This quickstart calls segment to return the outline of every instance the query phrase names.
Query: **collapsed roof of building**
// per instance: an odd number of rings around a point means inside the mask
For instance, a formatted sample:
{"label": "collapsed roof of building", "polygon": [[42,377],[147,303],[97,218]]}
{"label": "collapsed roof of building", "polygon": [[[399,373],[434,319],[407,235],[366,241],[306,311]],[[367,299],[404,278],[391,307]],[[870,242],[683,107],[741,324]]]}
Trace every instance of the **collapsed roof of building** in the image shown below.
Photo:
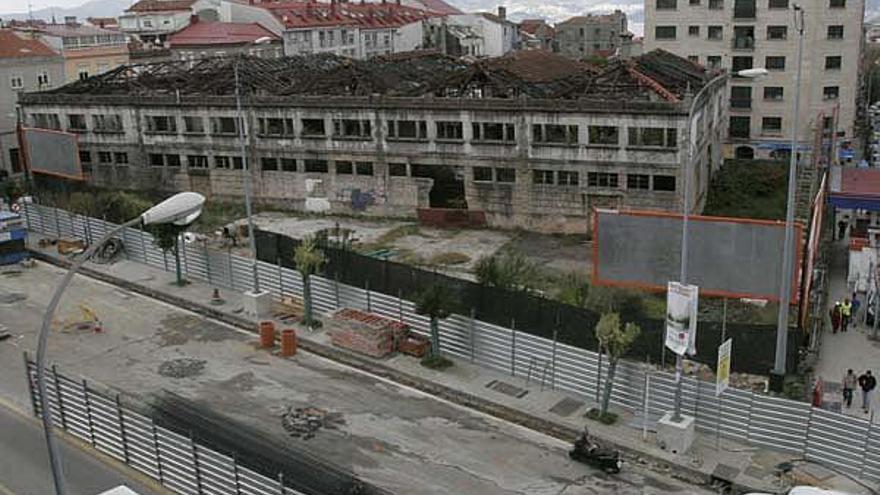
{"label": "collapsed roof of building", "polygon": [[615,60],[602,69],[550,53],[536,50],[510,53],[504,57],[467,62],[431,51],[418,51],[382,56],[367,60],[354,60],[329,54],[316,54],[270,59],[245,56],[125,66],[42,93],[58,95],[123,96],[230,96],[235,94],[235,67],[237,63],[243,93],[258,97],[301,96],[351,96],[499,98],[579,99],[680,102],[688,93],[697,92],[712,75],[703,67],[665,51],[656,50],[630,60]]}

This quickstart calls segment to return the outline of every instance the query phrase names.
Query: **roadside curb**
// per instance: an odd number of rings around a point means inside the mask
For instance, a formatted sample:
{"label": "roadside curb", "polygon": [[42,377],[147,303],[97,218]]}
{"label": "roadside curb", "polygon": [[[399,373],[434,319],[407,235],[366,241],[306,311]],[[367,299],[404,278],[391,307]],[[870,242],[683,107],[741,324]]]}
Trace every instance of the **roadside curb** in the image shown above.
{"label": "roadside curb", "polygon": [[[530,429],[570,443],[579,435],[580,431],[528,413],[398,370],[353,353],[304,339],[299,339],[299,346],[308,352],[418,390],[454,403]],[[206,304],[198,303],[83,266],[80,270],[80,274],[201,315],[256,334],[256,323],[241,317],[227,314]],[[678,462],[649,453],[618,442],[616,438],[595,434],[603,443],[620,451],[628,461],[641,465],[647,469],[697,485],[708,487],[713,481],[712,474],[682,462]],[[31,250],[32,258],[67,269],[72,263],[50,255]],[[746,491],[767,492],[767,487],[757,488],[737,484],[733,487],[735,492]],[[648,461],[651,466],[638,461]]]}

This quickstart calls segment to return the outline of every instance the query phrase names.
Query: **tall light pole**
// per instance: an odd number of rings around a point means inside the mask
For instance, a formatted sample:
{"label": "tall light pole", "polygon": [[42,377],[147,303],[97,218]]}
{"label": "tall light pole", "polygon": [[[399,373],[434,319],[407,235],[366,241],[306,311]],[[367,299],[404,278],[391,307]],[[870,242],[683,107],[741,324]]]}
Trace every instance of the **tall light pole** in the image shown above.
{"label": "tall light pole", "polygon": [[789,309],[792,281],[792,274],[789,268],[793,265],[794,237],[794,217],[798,155],[798,136],[800,87],[802,72],[802,63],[804,32],[804,13],[801,7],[795,3],[794,8],[794,24],[798,37],[798,55],[793,113],[790,127],[791,139],[791,147],[788,180],[785,231],[780,287],[776,345],[774,367],[771,374],[775,376],[774,384],[777,391],[781,390],[783,379],[786,372],[787,339],[789,319]]}
{"label": "tall light pole", "polygon": [[60,455],[52,431],[52,424],[45,377],[45,363],[48,337],[56,309],[65,290],[83,264],[106,242],[125,228],[137,225],[149,225],[165,223],[174,223],[180,225],[187,225],[196,219],[201,212],[205,199],[200,193],[184,192],[175,195],[149,209],[139,216],[111,230],[87,249],[81,257],[74,262],[56,289],[45,312],[38,338],[36,358],[36,379],[39,392],[40,410],[56,495],[66,495]]}
{"label": "tall light pole", "polygon": [[[690,201],[690,177],[693,169],[694,151],[700,134],[692,135],[694,114],[698,104],[709,91],[719,85],[724,86],[729,78],[731,73],[723,72],[712,79],[700,89],[693,99],[688,113],[687,126],[687,145],[686,163],[683,180],[682,223],[680,265],[680,284],[687,284]],[[681,405],[683,357],[676,353],[676,385],[673,416],[672,421],[681,422]],[[741,77],[754,79],[767,75],[768,71],[763,68],[739,70],[736,74]]]}
{"label": "tall light pole", "polygon": [[[251,169],[248,164],[247,149],[245,137],[246,122],[243,115],[241,101],[241,89],[239,67],[242,56],[240,53],[234,63],[235,96],[236,100],[239,140],[244,178],[245,205],[248,229],[249,245],[252,255],[252,272],[254,288],[254,293],[260,293],[257,258],[257,254],[252,211],[252,182]],[[244,46],[267,44],[273,40],[269,37],[261,37]]]}

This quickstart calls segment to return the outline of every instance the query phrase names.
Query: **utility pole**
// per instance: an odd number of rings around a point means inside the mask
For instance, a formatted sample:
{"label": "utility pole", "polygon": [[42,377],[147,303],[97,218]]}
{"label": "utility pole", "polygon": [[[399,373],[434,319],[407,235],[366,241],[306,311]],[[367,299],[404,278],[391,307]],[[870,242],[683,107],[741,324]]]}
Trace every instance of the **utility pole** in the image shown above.
{"label": "utility pole", "polygon": [[251,184],[252,180],[251,171],[246,151],[245,130],[245,119],[242,111],[241,98],[241,88],[239,70],[241,55],[239,55],[234,64],[235,92],[238,121],[238,129],[244,179],[245,207],[246,211],[249,241],[252,257],[252,269],[253,275],[254,293],[260,293],[257,259],[257,254],[252,213]]}

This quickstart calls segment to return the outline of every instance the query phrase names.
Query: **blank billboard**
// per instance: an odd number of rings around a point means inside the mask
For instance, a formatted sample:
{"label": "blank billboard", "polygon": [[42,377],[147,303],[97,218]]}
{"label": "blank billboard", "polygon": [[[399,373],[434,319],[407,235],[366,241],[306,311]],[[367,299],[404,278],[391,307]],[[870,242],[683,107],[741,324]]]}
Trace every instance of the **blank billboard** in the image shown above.
{"label": "blank billboard", "polygon": [[[717,217],[690,216],[689,223],[688,266],[688,283],[699,286],[701,295],[718,296],[737,298],[744,297],[778,301],[785,230],[783,222]],[[680,275],[682,216],[659,212],[602,210],[594,210],[593,284],[640,288],[666,291],[668,281],[678,281]],[[792,278],[792,303],[797,301],[797,273],[800,265],[802,226],[796,223],[795,232],[796,256],[788,270]]]}
{"label": "blank billboard", "polygon": [[76,134],[53,130],[30,128],[23,128],[22,131],[27,163],[31,172],[51,175],[76,180],[84,180],[80,161]]}

